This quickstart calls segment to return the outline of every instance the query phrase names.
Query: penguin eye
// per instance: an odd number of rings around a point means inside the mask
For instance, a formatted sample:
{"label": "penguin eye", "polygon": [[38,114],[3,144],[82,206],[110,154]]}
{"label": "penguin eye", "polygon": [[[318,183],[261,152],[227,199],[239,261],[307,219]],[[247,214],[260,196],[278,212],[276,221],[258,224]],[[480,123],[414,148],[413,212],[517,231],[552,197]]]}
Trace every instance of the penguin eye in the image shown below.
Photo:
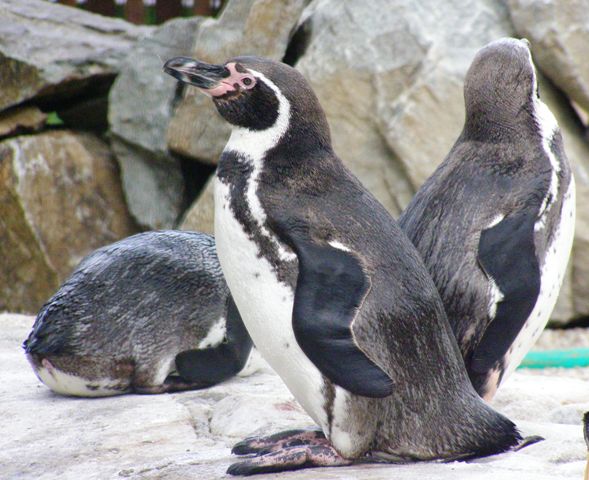
{"label": "penguin eye", "polygon": [[244,85],[249,86],[252,84],[252,79],[247,77],[243,79],[243,81]]}

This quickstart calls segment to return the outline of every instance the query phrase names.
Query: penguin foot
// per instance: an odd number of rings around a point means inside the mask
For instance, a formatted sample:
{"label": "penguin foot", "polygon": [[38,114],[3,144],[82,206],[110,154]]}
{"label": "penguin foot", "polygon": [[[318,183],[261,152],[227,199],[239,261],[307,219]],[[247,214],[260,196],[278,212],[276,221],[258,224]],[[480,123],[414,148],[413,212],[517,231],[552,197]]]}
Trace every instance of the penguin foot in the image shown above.
{"label": "penguin foot", "polygon": [[251,437],[239,442],[233,446],[231,453],[237,455],[246,455],[251,454],[262,455],[292,447],[318,445],[324,445],[327,441],[322,431],[315,429],[294,429],[277,433],[269,436],[257,437]]}
{"label": "penguin foot", "polygon": [[254,457],[244,461],[233,464],[228,468],[227,473],[231,475],[237,475],[246,476],[263,473],[270,473],[316,467],[330,467],[351,465],[353,461],[340,456],[334,448],[329,444],[306,446],[296,446]]}

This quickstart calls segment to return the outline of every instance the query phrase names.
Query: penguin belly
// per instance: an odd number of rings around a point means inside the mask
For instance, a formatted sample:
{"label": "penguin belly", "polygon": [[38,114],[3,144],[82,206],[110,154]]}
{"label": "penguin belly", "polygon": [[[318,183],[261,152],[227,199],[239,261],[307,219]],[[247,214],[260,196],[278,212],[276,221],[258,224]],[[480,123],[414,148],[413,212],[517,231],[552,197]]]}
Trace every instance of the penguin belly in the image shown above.
{"label": "penguin belly", "polygon": [[[555,306],[565,273],[574,237],[575,211],[575,186],[574,179],[572,176],[563,200],[560,221],[553,232],[552,240],[547,246],[543,264],[541,268],[541,276],[540,291],[535,306],[526,323],[516,338],[505,359],[504,363],[507,367],[503,376],[503,381],[515,370],[529,350],[539,338]],[[546,234],[541,231],[536,234]]]}
{"label": "penguin belly", "polygon": [[292,315],[294,299],[294,293],[291,287],[279,281],[270,263],[259,251],[257,244],[248,236],[230,208],[230,188],[217,178],[215,186],[215,233],[217,253],[228,285],[246,327],[256,347],[271,367],[277,372],[291,392],[304,409],[322,429],[327,436],[328,426],[323,390],[324,380],[320,372],[306,356],[296,341],[292,326]]}
{"label": "penguin belly", "polygon": [[[93,361],[89,359],[77,359],[68,355],[62,358],[46,358],[33,354],[26,354],[27,358],[39,380],[56,393],[68,396],[93,397],[100,397],[124,394],[130,391],[133,370],[133,366],[124,361],[102,361],[105,365],[96,369],[96,375],[85,375],[81,372],[76,372],[76,367],[80,362],[85,364]],[[69,364],[72,371],[67,371],[62,367],[61,363]],[[83,372],[88,373],[86,369],[82,368]],[[102,359],[98,359],[98,365]],[[106,373],[111,373],[110,377]]]}

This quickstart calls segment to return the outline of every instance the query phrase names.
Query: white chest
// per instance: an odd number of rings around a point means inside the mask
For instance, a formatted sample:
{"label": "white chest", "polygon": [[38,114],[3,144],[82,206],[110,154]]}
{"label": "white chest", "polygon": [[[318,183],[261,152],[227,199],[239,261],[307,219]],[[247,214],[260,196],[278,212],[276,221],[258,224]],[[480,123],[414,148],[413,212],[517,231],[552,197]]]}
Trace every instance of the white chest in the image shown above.
{"label": "white chest", "polygon": [[[215,188],[215,235],[218,257],[230,290],[246,326],[256,346],[264,358],[281,377],[294,396],[314,421],[326,431],[327,425],[327,417],[324,408],[324,399],[321,390],[323,383],[322,375],[301,350],[294,336],[292,325],[292,314],[294,294],[290,287],[279,281],[270,263],[260,253],[257,244],[249,238],[239,222],[234,216],[229,204],[229,188],[217,178]],[[258,201],[254,205],[253,214],[258,206]],[[263,234],[272,235],[266,229]],[[242,199],[250,205],[249,199]]]}
{"label": "white chest", "polygon": [[[544,263],[540,265],[541,269],[541,282],[539,295],[534,308],[522,330],[519,334],[506,356],[508,365],[503,377],[503,381],[510,375],[521,362],[526,354],[537,340],[549,319],[557,300],[560,288],[562,284],[573,242],[575,218],[575,188],[574,177],[571,181],[564,196],[560,221],[555,231],[551,242],[547,247]],[[541,234],[541,230],[536,233]]]}

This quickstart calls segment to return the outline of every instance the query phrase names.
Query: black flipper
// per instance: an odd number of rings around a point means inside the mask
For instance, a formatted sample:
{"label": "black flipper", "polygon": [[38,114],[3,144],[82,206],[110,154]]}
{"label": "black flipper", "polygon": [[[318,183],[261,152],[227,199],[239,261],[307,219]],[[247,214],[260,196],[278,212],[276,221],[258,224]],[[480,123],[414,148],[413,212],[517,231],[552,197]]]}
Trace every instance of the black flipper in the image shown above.
{"label": "black flipper", "polygon": [[237,374],[245,365],[252,347],[252,341],[244,325],[233,299],[229,295],[226,319],[226,336],[223,342],[215,347],[198,350],[190,350],[179,353],[175,358],[178,375],[188,382],[213,385],[223,381]]}
{"label": "black flipper", "polygon": [[478,256],[479,263],[488,277],[492,278],[503,295],[503,299],[498,303],[495,316],[487,328],[479,344],[473,353],[470,369],[478,373],[484,373],[490,369],[505,355],[526,322],[536,303],[540,289],[540,271],[538,259],[535,253],[534,236],[535,215],[528,211],[524,210],[505,218],[496,225],[482,232],[479,243]]}
{"label": "black flipper", "polygon": [[370,397],[380,398],[392,394],[392,381],[357,345],[353,337],[352,323],[370,288],[370,281],[363,271],[359,260],[351,253],[325,245],[321,245],[306,239],[295,239],[294,243],[299,262],[299,272],[295,294],[293,312],[293,330],[298,343],[306,355],[324,375],[334,383],[354,394]]}

